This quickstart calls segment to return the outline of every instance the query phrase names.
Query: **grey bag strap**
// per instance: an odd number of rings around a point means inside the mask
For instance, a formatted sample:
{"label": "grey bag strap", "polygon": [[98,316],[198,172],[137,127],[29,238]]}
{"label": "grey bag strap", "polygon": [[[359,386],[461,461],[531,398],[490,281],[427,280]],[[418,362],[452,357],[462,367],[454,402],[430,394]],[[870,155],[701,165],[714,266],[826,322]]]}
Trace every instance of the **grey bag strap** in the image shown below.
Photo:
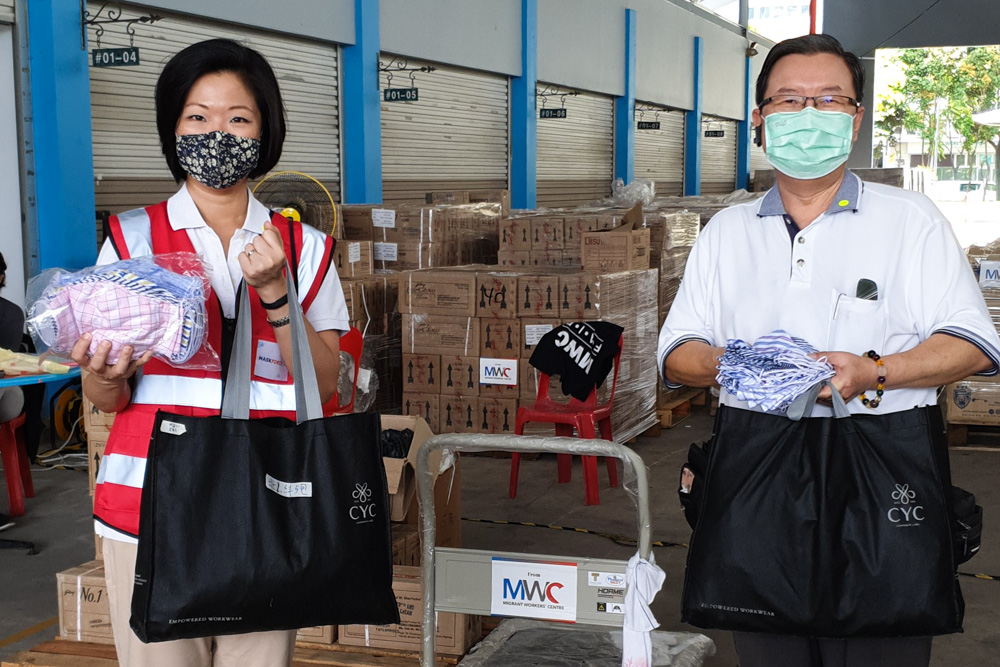
{"label": "grey bag strap", "polygon": [[797,397],[790,405],[786,413],[787,417],[793,421],[797,421],[810,417],[819,393],[823,386],[830,386],[832,393],[832,405],[835,418],[843,418],[850,417],[850,412],[839,391],[834,388],[830,380],[825,380],[814,385],[806,392]]}
{"label": "grey bag strap", "polygon": [[[303,313],[298,300],[290,268],[286,267],[286,274],[293,362],[293,374],[296,409],[296,423],[322,418],[322,409],[315,369],[305,328]],[[240,304],[232,353],[222,404],[222,417],[229,419],[249,419],[251,378],[251,367],[253,355],[252,338],[251,307],[248,290],[245,284],[241,288]]]}

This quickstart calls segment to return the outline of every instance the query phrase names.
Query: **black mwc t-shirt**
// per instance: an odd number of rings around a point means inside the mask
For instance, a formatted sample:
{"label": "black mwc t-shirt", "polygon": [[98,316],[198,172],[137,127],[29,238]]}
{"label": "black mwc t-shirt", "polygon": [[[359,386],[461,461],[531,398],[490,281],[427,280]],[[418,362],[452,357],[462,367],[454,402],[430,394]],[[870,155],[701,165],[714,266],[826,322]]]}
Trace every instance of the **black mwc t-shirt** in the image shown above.
{"label": "black mwc t-shirt", "polygon": [[560,376],[563,393],[582,401],[586,400],[594,388],[600,386],[613,368],[614,360],[619,350],[619,341],[624,329],[620,326],[606,321],[566,323],[547,333],[538,343],[529,361],[533,367],[546,374]]}

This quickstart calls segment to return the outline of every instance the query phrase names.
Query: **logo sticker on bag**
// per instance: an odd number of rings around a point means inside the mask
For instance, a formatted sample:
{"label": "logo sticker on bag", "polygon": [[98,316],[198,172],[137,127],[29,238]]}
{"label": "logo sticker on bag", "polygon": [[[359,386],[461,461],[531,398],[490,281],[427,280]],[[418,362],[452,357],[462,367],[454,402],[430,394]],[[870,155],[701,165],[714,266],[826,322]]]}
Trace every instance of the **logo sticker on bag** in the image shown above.
{"label": "logo sticker on bag", "polygon": [[919,526],[924,519],[924,507],[916,504],[916,492],[910,489],[908,484],[900,484],[896,483],[892,496],[895,506],[889,509],[886,517],[899,528],[906,527]]}
{"label": "logo sticker on bag", "polygon": [[309,482],[299,482],[291,483],[278,480],[267,474],[266,477],[266,485],[268,489],[281,496],[288,498],[299,498],[312,497],[312,484]]}
{"label": "logo sticker on bag", "polygon": [[369,502],[373,494],[367,483],[356,483],[352,496],[355,502],[349,510],[349,514],[352,520],[357,524],[369,523],[373,521],[375,516],[376,504]]}

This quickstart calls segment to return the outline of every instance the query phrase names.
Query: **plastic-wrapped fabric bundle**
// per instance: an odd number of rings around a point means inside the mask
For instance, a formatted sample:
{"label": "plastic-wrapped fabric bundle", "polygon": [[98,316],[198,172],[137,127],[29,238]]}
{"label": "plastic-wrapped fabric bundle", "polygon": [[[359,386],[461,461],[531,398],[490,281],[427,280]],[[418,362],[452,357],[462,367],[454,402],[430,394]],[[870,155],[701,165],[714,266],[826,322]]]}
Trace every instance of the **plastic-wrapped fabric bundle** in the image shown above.
{"label": "plastic-wrapped fabric bundle", "polygon": [[183,252],[136,258],[74,272],[59,270],[42,273],[29,284],[29,309],[28,326],[36,342],[58,354],[68,356],[81,336],[88,333],[93,336],[88,352],[93,356],[102,342],[107,341],[112,345],[107,360],[110,365],[117,362],[125,346],[133,346],[132,359],[137,359],[151,349],[153,356],[173,365],[189,368],[216,369],[220,367],[218,355],[208,344],[206,298],[210,286],[205,265],[195,254]]}

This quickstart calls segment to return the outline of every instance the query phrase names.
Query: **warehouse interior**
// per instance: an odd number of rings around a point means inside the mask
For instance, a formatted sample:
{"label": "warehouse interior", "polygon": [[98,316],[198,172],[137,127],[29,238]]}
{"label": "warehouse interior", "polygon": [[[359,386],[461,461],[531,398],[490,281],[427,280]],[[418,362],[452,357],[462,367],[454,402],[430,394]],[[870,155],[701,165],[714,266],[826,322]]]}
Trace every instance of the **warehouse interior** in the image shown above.
{"label": "warehouse interior", "polygon": [[[534,403],[539,375],[528,362],[542,335],[568,321],[589,319],[616,323],[625,330],[620,358],[597,400],[614,398],[613,439],[639,453],[648,471],[653,553],[667,580],[651,606],[661,631],[686,637],[704,634],[714,645],[690,664],[738,666],[731,633],[681,623],[681,600],[690,531],[675,493],[689,446],[709,438],[718,399],[705,389],[666,390],[656,366],[656,340],[701,227],[725,206],[757,199],[775,182],[773,169],[751,136],[756,76],[775,42],[688,0],[303,0],[240,5],[218,0],[53,3],[46,0],[0,0],[0,151],[13,158],[0,165],[0,199],[10,212],[0,222],[7,277],[3,296],[26,309],[29,279],[54,266],[74,270],[93,265],[115,215],[167,199],[178,187],[162,159],[152,97],[162,65],[181,48],[206,39],[228,37],[260,51],[273,66],[282,92],[289,129],[281,161],[250,189],[268,208],[294,207],[304,222],[337,239],[333,256],[353,327],[364,336],[364,352],[354,359],[354,409],[397,415],[434,433],[510,435],[517,410]],[[104,581],[92,515],[94,486],[113,417],[78,399],[61,398],[53,383],[41,406],[46,422],[39,452],[70,444],[30,468],[35,490],[0,538],[18,543],[0,550],[0,663],[105,667],[117,664],[107,613],[94,610],[88,633],[82,606]],[[592,502],[587,468],[574,456],[570,483],[559,483],[563,464],[552,454],[522,456],[514,495],[510,456],[462,454],[437,522],[440,547],[626,561],[637,552],[636,500],[597,466],[599,502]],[[992,441],[974,435],[989,420],[955,421],[951,468],[954,481],[973,493],[985,512],[982,550],[958,570],[966,605],[964,633],[935,638],[932,666],[994,664],[999,647],[1000,558],[992,514],[1000,509]],[[869,75],[864,97],[870,101],[876,48],[994,44],[1000,27],[993,0],[926,0],[910,4],[828,0],[819,4],[819,24],[861,57]],[[420,606],[414,602],[406,628],[377,636],[367,625],[302,629],[294,664],[418,665]],[[499,616],[457,614],[440,664],[455,664],[499,624]],[[872,120],[868,113],[847,165],[868,180],[903,186],[902,170],[872,169]],[[472,377],[486,358],[503,360],[517,371],[518,383],[451,391],[453,376]],[[392,534],[409,552],[393,562],[419,583],[416,498]],[[634,224],[621,256],[588,255],[580,238],[620,227]],[[98,51],[136,54],[128,66],[100,66]],[[553,427],[528,425],[525,435],[552,435]],[[941,408],[953,416],[957,402],[944,390]],[[0,513],[15,514],[1,499]]]}

